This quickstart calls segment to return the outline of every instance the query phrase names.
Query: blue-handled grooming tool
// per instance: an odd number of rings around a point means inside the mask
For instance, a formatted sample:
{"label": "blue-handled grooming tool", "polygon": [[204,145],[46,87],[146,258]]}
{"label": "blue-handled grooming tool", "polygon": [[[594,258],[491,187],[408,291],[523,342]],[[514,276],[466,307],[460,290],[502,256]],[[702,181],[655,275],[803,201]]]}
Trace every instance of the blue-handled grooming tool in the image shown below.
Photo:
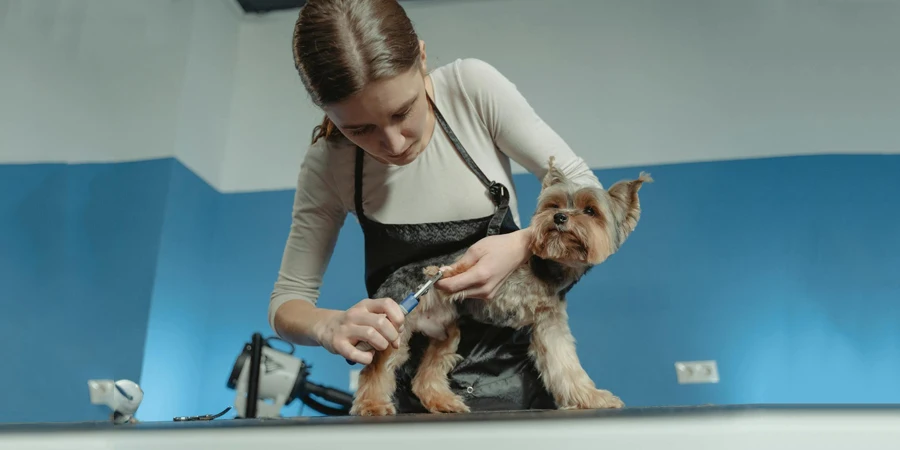
{"label": "blue-handled grooming tool", "polygon": [[[428,292],[435,283],[442,277],[443,273],[439,272],[437,274],[429,279],[414,292],[406,296],[399,304],[399,305],[405,316],[409,314],[419,303],[421,296]],[[355,347],[359,350],[366,352],[372,351],[373,347],[367,342],[361,340]],[[348,359],[346,361],[351,365],[357,364],[356,362]]]}

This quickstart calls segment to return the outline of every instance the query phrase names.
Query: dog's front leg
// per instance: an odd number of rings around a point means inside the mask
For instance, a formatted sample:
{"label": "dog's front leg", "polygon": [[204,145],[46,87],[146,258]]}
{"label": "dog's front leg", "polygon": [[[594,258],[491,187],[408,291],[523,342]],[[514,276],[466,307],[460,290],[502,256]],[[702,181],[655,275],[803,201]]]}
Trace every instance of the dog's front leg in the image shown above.
{"label": "dog's front leg", "polygon": [[577,355],[575,341],[569,328],[567,314],[563,308],[545,312],[539,314],[533,328],[532,339],[529,352],[546,387],[553,396],[559,409],[599,409],[624,407],[623,402],[609,391],[598,389],[583,368]]}

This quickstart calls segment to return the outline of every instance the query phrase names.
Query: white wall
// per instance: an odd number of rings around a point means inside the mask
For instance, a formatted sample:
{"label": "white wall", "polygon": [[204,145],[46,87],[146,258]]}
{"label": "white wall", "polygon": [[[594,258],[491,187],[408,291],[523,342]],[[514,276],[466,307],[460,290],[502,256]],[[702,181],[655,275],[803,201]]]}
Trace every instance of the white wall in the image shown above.
{"label": "white wall", "polygon": [[172,155],[177,102],[187,54],[186,43],[192,5],[187,2],[164,2],[109,0],[0,0],[0,150],[0,162],[120,161]]}
{"label": "white wall", "polygon": [[176,156],[213,185],[219,185],[228,123],[240,12],[233,0],[0,0],[0,163],[67,162],[113,162]]}
{"label": "white wall", "polygon": [[[488,60],[514,81],[540,113],[594,168],[791,154],[900,152],[900,56],[900,0],[730,0],[436,0],[404,3],[427,46],[432,67],[466,56]],[[234,0],[0,0],[0,163],[63,161],[122,161],[175,155],[216,188],[226,192],[292,188],[312,130],[322,116],[308,101],[291,61],[290,38],[297,11],[239,17]]]}
{"label": "white wall", "polygon": [[[431,67],[459,58],[476,57],[489,61],[513,80],[542,116],[595,168],[794,154],[900,152],[900,43],[900,1],[804,0],[552,0],[408,1],[405,5],[427,47]],[[322,115],[310,106],[291,62],[290,39],[296,10],[243,20],[222,191],[292,188],[313,127]]]}
{"label": "white wall", "polygon": [[234,0],[194,0],[190,2],[194,7],[190,28],[190,40],[185,43],[188,47],[188,56],[179,97],[177,120],[175,126],[175,138],[174,153],[180,161],[214,187],[222,186],[225,163],[225,153],[231,110],[231,101],[234,89],[234,71],[236,64],[240,21],[243,14]]}
{"label": "white wall", "polygon": [[263,15],[247,15],[241,23],[235,70],[235,87],[232,99],[223,182],[219,187],[222,191],[236,191],[295,188],[300,159],[310,141],[313,126],[321,121],[322,115],[310,102],[294,67],[291,46],[291,42],[297,10]]}

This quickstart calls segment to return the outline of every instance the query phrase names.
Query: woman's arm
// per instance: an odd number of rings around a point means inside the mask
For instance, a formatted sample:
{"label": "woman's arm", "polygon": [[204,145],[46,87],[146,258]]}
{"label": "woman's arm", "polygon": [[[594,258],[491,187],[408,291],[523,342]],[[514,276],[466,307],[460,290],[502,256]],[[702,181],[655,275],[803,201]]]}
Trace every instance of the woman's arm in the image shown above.
{"label": "woman's arm", "polygon": [[537,113],[513,83],[490,64],[477,59],[470,58],[459,61],[457,76],[473,109],[477,112],[500,150],[541,180],[548,170],[548,161],[552,155],[555,159],[555,164],[569,179],[579,183],[601,185],[596,176],[584,160],[575,153],[560,135],[553,130]]}
{"label": "woman's arm", "polygon": [[291,226],[282,257],[280,269],[270,298],[269,313],[270,326],[280,337],[301,345],[320,345],[316,332],[316,325],[337,311],[320,309],[316,307],[323,277],[332,256],[340,230],[346,218],[347,211],[334,187],[333,177],[328,169],[324,138],[310,147],[301,165],[293,205]]}
{"label": "woman's arm", "polygon": [[273,328],[280,337],[298,345],[321,346],[320,336],[322,335],[321,328],[323,323],[332,318],[341,311],[320,308],[311,302],[301,299],[293,299],[283,303],[278,307],[273,319]]}
{"label": "woman's arm", "polygon": [[316,307],[324,273],[330,261],[339,233],[348,212],[338,193],[337,186],[329,168],[334,166],[328,160],[336,154],[316,145],[310,148],[301,167],[294,202],[291,228],[284,251],[278,277],[270,299],[269,314],[270,326],[282,338],[300,345],[320,345],[330,352],[363,364],[371,363],[373,353],[360,351],[354,347],[359,341],[366,341],[379,351],[399,344],[399,329],[405,319],[397,303],[390,299],[364,299],[345,311]]}
{"label": "woman's arm", "polygon": [[[500,150],[540,179],[548,172],[550,156],[555,157],[555,164],[570,179],[577,183],[602,186],[590,167],[567,145],[565,141],[542,120],[512,82],[489,64],[477,59],[465,59],[460,62],[456,74],[470,104],[480,117]],[[530,248],[531,230],[527,228],[508,234],[484,238],[470,248],[460,261],[447,269],[453,272],[462,272],[443,279],[436,284],[438,288],[451,292],[467,291],[469,297],[491,300],[495,290],[509,274],[528,259],[531,255]]]}

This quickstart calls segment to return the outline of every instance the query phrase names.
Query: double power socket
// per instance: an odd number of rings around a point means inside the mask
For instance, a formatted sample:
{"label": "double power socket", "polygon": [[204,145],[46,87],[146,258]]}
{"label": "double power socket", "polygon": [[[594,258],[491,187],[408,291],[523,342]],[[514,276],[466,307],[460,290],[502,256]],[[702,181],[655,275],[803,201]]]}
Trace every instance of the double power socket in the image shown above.
{"label": "double power socket", "polygon": [[679,384],[719,383],[719,375],[716,361],[712,360],[707,361],[694,361],[676,362],[675,366],[677,378]]}

